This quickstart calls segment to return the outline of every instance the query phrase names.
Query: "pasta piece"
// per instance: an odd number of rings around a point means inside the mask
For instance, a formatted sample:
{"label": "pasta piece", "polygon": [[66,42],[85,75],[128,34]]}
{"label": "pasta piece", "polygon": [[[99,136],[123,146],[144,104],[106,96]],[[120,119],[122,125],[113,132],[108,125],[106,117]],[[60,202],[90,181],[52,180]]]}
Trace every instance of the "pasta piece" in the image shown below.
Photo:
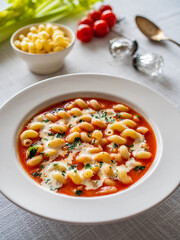
{"label": "pasta piece", "polygon": [[104,186],[106,187],[102,187],[100,191],[97,192],[103,194],[108,194],[113,193],[117,191],[117,188],[114,186]]}
{"label": "pasta piece", "polygon": [[98,127],[102,129],[102,128],[106,128],[106,123],[99,119],[93,119],[92,122],[93,125]]}
{"label": "pasta piece", "polygon": [[121,145],[118,150],[119,150],[119,152],[122,158],[123,157],[124,159],[128,159],[130,155],[130,154],[127,147],[125,145]]}
{"label": "pasta piece", "polygon": [[51,147],[58,147],[64,145],[65,142],[64,139],[62,139],[56,138],[58,139],[54,139],[50,141],[49,140],[48,146]]}
{"label": "pasta piece", "polygon": [[81,109],[88,108],[88,106],[85,102],[84,100],[80,99],[76,99],[74,102],[74,104],[78,105]]}
{"label": "pasta piece", "polygon": [[29,128],[33,130],[37,130],[41,129],[44,125],[43,123],[39,122],[35,122],[30,124]]}
{"label": "pasta piece", "polygon": [[127,140],[124,138],[117,135],[113,135],[109,137],[108,136],[108,140],[111,142],[113,142],[117,144],[126,144]]}
{"label": "pasta piece", "polygon": [[28,160],[28,165],[32,167],[37,165],[41,163],[43,160],[43,159],[42,155],[39,155],[35,156]]}
{"label": "pasta piece", "polygon": [[70,114],[65,111],[58,111],[57,114],[58,116],[64,119],[67,119],[71,117]]}
{"label": "pasta piece", "polygon": [[106,138],[102,138],[99,143],[101,144],[99,145],[104,145],[108,143],[108,140]]}
{"label": "pasta piece", "polygon": [[122,132],[121,136],[124,137],[129,137],[133,139],[136,139],[140,136],[135,130],[131,129],[126,129]]}
{"label": "pasta piece", "polygon": [[32,130],[26,130],[23,132],[22,133],[20,136],[21,140],[28,139],[33,139],[38,137],[38,133],[36,131]]}
{"label": "pasta piece", "polygon": [[72,115],[77,116],[81,116],[82,115],[82,111],[78,108],[73,108],[68,112]]}
{"label": "pasta piece", "polygon": [[68,177],[72,180],[74,184],[78,185],[81,184],[82,180],[81,176],[80,176],[77,172],[71,171],[69,172],[68,173]]}
{"label": "pasta piece", "polygon": [[111,157],[109,153],[105,152],[99,152],[101,153],[97,153],[94,157],[94,160],[99,162],[102,161],[107,162],[105,163],[110,163],[111,161]]}
{"label": "pasta piece", "polygon": [[27,147],[31,146],[32,142],[33,141],[29,139],[25,139],[23,140],[22,141],[22,145],[26,147]]}
{"label": "pasta piece", "polygon": [[56,163],[54,164],[53,162],[53,168],[57,169],[62,172],[62,171],[66,171],[68,169],[63,165],[58,164],[60,163]]}
{"label": "pasta piece", "polygon": [[47,157],[49,157],[57,154],[57,150],[53,149],[49,149],[45,151],[44,150],[44,155]]}
{"label": "pasta piece", "polygon": [[89,179],[87,178],[91,178],[93,175],[93,171],[90,169],[86,169],[88,170],[83,171],[83,177]]}
{"label": "pasta piece", "polygon": [[116,105],[113,107],[116,111],[125,112],[129,111],[129,108],[126,106],[121,104],[117,104],[119,105]]}
{"label": "pasta piece", "polygon": [[92,132],[90,131],[94,130],[94,128],[91,124],[86,122],[82,122],[81,124],[80,122],[78,126],[82,129],[87,130],[88,132]]}
{"label": "pasta piece", "polygon": [[112,168],[111,165],[105,165],[103,168],[104,172],[106,175],[106,176],[110,177],[114,177],[114,173]]}
{"label": "pasta piece", "polygon": [[114,134],[114,131],[111,129],[106,129],[104,133],[106,134],[104,135],[111,136]]}
{"label": "pasta piece", "polygon": [[142,134],[146,134],[148,132],[148,128],[144,127],[139,127],[135,130],[138,132]]}
{"label": "pasta piece", "polygon": [[120,154],[116,153],[111,153],[110,155],[112,159],[113,161],[114,159],[114,161],[119,163],[122,162],[122,158]]}
{"label": "pasta piece", "polygon": [[67,142],[70,143],[74,142],[75,138],[79,138],[80,137],[80,133],[78,132],[74,132],[70,134],[69,134],[66,139]]}
{"label": "pasta piece", "polygon": [[133,118],[133,115],[129,113],[125,112],[120,112],[119,117],[120,118],[130,119]]}
{"label": "pasta piece", "polygon": [[83,155],[84,156],[81,155],[79,156],[77,156],[76,159],[77,162],[84,163],[91,162],[92,160],[93,159],[89,156]]}
{"label": "pasta piece", "polygon": [[77,122],[83,122],[81,121],[88,122],[90,123],[91,121],[91,117],[86,115],[84,115],[80,117],[77,119]]}
{"label": "pasta piece", "polygon": [[92,170],[94,174],[97,174],[99,172],[100,168],[98,165],[94,165],[96,166],[92,167]]}
{"label": "pasta piece", "polygon": [[118,169],[118,175],[119,181],[125,184],[131,184],[133,182],[131,177],[127,175],[126,171],[124,170],[126,169],[120,168],[122,169]]}
{"label": "pasta piece", "polygon": [[92,99],[92,100],[89,101],[90,105],[91,107],[92,105],[92,108],[98,111],[98,110],[102,109],[102,107],[97,100]]}
{"label": "pasta piece", "polygon": [[74,126],[73,129],[72,127],[70,131],[73,132],[81,132],[81,130],[78,126]]}
{"label": "pasta piece", "polygon": [[36,117],[37,121],[38,121],[42,122],[43,120],[43,116],[41,115],[39,115]]}
{"label": "pasta piece", "polygon": [[37,148],[37,153],[39,153],[43,151],[44,150],[44,146],[42,145],[38,145]]}
{"label": "pasta piece", "polygon": [[68,130],[68,126],[63,123],[59,124],[53,124],[51,125],[51,129],[55,132],[62,134]]}
{"label": "pasta piece", "polygon": [[88,136],[87,132],[81,132],[80,135],[81,141],[84,142],[88,142],[88,143],[92,142],[92,138]]}
{"label": "pasta piece", "polygon": [[98,142],[102,139],[103,135],[101,131],[97,130],[94,130],[92,134],[92,137],[96,139]]}
{"label": "pasta piece", "polygon": [[138,151],[135,156],[137,159],[147,159],[151,158],[152,154],[151,152],[145,151]]}
{"label": "pasta piece", "polygon": [[45,113],[45,116],[48,120],[53,122],[57,121],[57,116],[55,116],[55,115],[51,113],[47,113],[46,115]]}
{"label": "pasta piece", "polygon": [[122,132],[125,128],[120,122],[116,122],[112,124],[109,126],[110,129],[120,131],[118,132]]}
{"label": "pasta piece", "polygon": [[104,184],[108,186],[115,186],[115,184],[116,184],[114,180],[107,178],[104,179]]}
{"label": "pasta piece", "polygon": [[95,148],[89,148],[87,149],[89,153],[93,153],[91,154],[96,153],[102,152],[101,151],[101,149],[97,147],[93,147]]}
{"label": "pasta piece", "polygon": [[61,172],[55,171],[52,173],[52,177],[58,182],[62,184],[64,184],[66,181],[65,175],[64,177]]}
{"label": "pasta piece", "polygon": [[132,120],[128,119],[124,119],[126,120],[122,120],[121,123],[129,127],[133,127],[131,128],[136,127],[137,124]]}

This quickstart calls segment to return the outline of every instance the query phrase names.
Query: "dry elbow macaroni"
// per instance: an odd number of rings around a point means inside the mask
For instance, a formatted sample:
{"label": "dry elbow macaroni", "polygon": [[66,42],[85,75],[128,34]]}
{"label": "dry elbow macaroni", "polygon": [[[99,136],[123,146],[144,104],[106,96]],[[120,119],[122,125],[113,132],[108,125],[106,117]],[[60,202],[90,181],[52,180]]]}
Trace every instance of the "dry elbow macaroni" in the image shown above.
{"label": "dry elbow macaroni", "polygon": [[14,45],[19,49],[25,52],[27,52],[35,54],[40,54],[51,53],[55,52],[60,51],[68,47],[70,43],[71,42],[69,38],[65,33],[58,25],[48,23],[46,24],[41,24],[37,26],[30,27],[29,31],[26,35],[20,34],[18,39],[14,41]]}
{"label": "dry elbow macaroni", "polygon": [[[52,191],[60,192],[72,195],[84,195],[93,196],[113,193],[121,190],[127,187],[136,181],[144,174],[147,163],[152,163],[156,145],[154,133],[149,125],[143,117],[138,115],[136,112],[126,105],[100,99],[74,99],[60,104],[60,108],[51,106],[48,110],[42,112],[31,119],[25,126],[19,137],[19,153],[21,162],[28,167],[29,174],[33,175],[34,179],[39,181],[42,185]],[[75,192],[69,193],[68,187]],[[23,155],[24,147],[27,153]],[[148,138],[150,132],[152,139]]]}

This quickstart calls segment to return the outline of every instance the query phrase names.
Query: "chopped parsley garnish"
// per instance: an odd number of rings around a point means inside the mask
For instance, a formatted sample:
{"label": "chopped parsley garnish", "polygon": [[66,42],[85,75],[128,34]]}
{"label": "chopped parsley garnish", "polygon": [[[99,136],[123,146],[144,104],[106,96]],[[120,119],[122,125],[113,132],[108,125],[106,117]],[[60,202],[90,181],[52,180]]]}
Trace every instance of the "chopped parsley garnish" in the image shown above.
{"label": "chopped parsley garnish", "polygon": [[57,191],[62,187],[55,188],[54,189],[51,185],[50,190],[51,191]]}
{"label": "chopped parsley garnish", "polygon": [[77,164],[73,165],[71,165],[68,170],[70,171],[71,170],[75,169],[77,166]]}
{"label": "chopped parsley garnish", "polygon": [[102,167],[103,163],[102,161],[100,162],[99,163],[100,169]]}
{"label": "chopped parsley garnish", "polygon": [[45,123],[50,121],[47,119],[46,119],[42,121],[46,122]]}
{"label": "chopped parsley garnish", "polygon": [[113,145],[114,146],[112,147],[117,149],[118,148],[118,144],[114,143]]}
{"label": "chopped parsley garnish", "polygon": [[63,108],[57,108],[51,112],[54,113],[55,113],[59,111],[63,111],[65,109]]}
{"label": "chopped parsley garnish", "polygon": [[64,171],[62,171],[62,175],[65,176],[66,172]]}
{"label": "chopped parsley garnish", "polygon": [[138,114],[135,114],[136,117],[141,118]]}
{"label": "chopped parsley garnish", "polygon": [[46,138],[42,138],[43,140],[48,141],[48,139]]}
{"label": "chopped parsley garnish", "polygon": [[34,172],[32,173],[31,173],[33,177],[39,177],[43,174],[39,172]]}
{"label": "chopped parsley garnish", "polygon": [[55,134],[51,132],[50,133],[49,131],[48,136],[53,136]]}
{"label": "chopped parsley garnish", "polygon": [[84,122],[84,121],[85,120],[81,119],[80,118],[79,123]]}
{"label": "chopped parsley garnish", "polygon": [[146,148],[145,147],[145,151],[150,152],[150,150]]}
{"label": "chopped parsley garnish", "polygon": [[75,193],[76,196],[79,196],[83,193],[82,190],[76,190]]}
{"label": "chopped parsley garnish", "polygon": [[88,133],[88,137],[91,137],[91,135],[92,134]]}
{"label": "chopped parsley garnish", "polygon": [[43,169],[46,167],[43,165],[41,165],[40,168]]}
{"label": "chopped parsley garnish", "polygon": [[134,169],[134,171],[138,171],[146,169],[145,168],[145,166],[136,166]]}
{"label": "chopped parsley garnish", "polygon": [[85,169],[91,169],[91,166],[88,162],[85,166]]}
{"label": "chopped parsley garnish", "polygon": [[91,143],[92,144],[96,143],[95,142],[95,139],[93,139]]}
{"label": "chopped parsley garnish", "polygon": [[127,147],[132,148],[134,147],[133,143],[132,145],[126,145]]}
{"label": "chopped parsley garnish", "polygon": [[37,147],[33,146],[32,146],[28,148],[28,153],[29,151],[28,158],[31,158],[35,156],[37,152]]}
{"label": "chopped parsley garnish", "polygon": [[59,165],[58,163],[53,163],[53,167],[54,165],[55,167]]}
{"label": "chopped parsley garnish", "polygon": [[61,135],[61,133],[57,133],[56,138],[64,138],[65,137],[65,133],[64,131]]}
{"label": "chopped parsley garnish", "polygon": [[105,110],[102,115],[102,118],[107,116],[107,112]]}
{"label": "chopped parsley garnish", "polygon": [[120,112],[117,112],[117,118],[120,118]]}
{"label": "chopped parsley garnish", "polygon": [[116,162],[112,160],[111,161],[114,165]]}
{"label": "chopped parsley garnish", "polygon": [[70,144],[70,143],[65,144],[68,146],[70,152],[72,150],[81,144],[81,139],[79,138],[75,138],[73,143]]}
{"label": "chopped parsley garnish", "polygon": [[51,179],[47,179],[45,182],[46,185],[50,180]]}
{"label": "chopped parsley garnish", "polygon": [[74,115],[73,114],[73,118],[76,118],[78,116]]}

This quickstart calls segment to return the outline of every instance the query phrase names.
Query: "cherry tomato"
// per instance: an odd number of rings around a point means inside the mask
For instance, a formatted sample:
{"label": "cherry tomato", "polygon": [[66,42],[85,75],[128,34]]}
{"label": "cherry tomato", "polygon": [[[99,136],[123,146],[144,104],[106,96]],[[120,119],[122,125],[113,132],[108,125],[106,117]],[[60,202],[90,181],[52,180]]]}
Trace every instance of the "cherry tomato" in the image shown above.
{"label": "cherry tomato", "polygon": [[89,25],[85,24],[80,24],[77,29],[77,34],[76,34],[78,39],[82,41],[83,42],[88,42],[92,39],[93,35],[93,33],[92,29]]}
{"label": "cherry tomato", "polygon": [[79,22],[78,26],[79,25],[82,24],[86,24],[92,27],[93,27],[93,22],[90,18],[86,17],[83,17]]}
{"label": "cherry tomato", "polygon": [[99,10],[101,13],[107,10],[112,10],[112,7],[109,5],[102,5]]}
{"label": "cherry tomato", "polygon": [[93,10],[93,9],[89,11],[88,17],[94,22],[101,19],[101,12],[99,11]]}
{"label": "cherry tomato", "polygon": [[108,10],[104,11],[101,15],[101,19],[107,22],[107,23],[110,28],[114,26],[116,24],[117,20],[117,19],[114,13],[110,10]]}
{"label": "cherry tomato", "polygon": [[106,21],[102,20],[96,20],[98,21],[94,22],[93,28],[95,35],[99,37],[103,37],[108,34],[109,30],[108,23],[107,25]]}

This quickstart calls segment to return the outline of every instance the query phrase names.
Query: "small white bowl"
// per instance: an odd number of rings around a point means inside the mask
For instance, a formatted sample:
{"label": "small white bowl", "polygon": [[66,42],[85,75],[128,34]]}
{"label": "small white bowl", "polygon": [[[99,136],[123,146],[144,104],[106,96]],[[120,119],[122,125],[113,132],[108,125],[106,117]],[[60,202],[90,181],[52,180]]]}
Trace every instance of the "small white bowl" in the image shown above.
{"label": "small white bowl", "polygon": [[30,70],[35,73],[40,74],[48,74],[53,73],[57,71],[62,68],[65,57],[68,55],[72,48],[74,44],[75,40],[75,36],[73,32],[70,28],[66,26],[61,24],[53,23],[53,25],[57,25],[60,29],[64,31],[67,37],[69,37],[69,38],[71,42],[68,47],[60,51],[51,53],[40,54],[36,54],[25,52],[19,49],[14,45],[14,41],[18,40],[19,35],[22,34],[26,35],[29,31],[30,27],[35,26],[37,26],[41,23],[36,23],[38,24],[32,24],[24,27],[16,31],[12,36],[10,40],[11,45],[16,54],[24,60],[27,64]]}

